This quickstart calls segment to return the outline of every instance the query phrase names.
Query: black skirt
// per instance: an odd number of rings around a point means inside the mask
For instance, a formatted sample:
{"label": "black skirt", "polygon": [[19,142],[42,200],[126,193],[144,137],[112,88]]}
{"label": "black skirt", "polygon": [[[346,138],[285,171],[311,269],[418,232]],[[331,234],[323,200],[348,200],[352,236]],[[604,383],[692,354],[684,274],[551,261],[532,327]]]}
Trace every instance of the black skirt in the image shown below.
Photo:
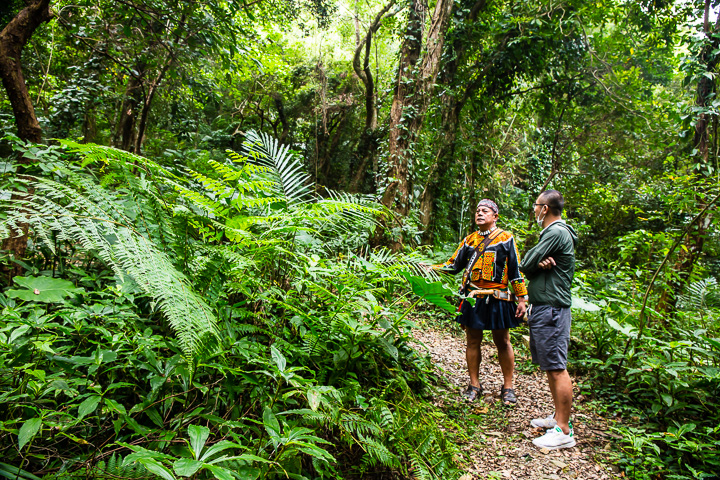
{"label": "black skirt", "polygon": [[515,302],[500,300],[492,296],[482,298],[477,298],[474,309],[468,301],[463,301],[460,311],[460,315],[456,318],[457,322],[468,327],[479,330],[498,330],[515,328],[521,325],[521,319],[515,317],[515,313],[517,306]]}

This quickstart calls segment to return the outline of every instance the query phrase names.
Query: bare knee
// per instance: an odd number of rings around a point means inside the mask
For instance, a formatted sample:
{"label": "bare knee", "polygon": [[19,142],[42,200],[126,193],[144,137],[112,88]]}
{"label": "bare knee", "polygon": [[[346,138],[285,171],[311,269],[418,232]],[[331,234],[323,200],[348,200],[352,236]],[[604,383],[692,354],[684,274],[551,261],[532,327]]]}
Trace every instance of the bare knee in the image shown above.
{"label": "bare knee", "polygon": [[511,350],[512,346],[510,341],[509,330],[494,330],[493,333],[493,339],[494,343],[499,351],[504,351]]}
{"label": "bare knee", "polygon": [[466,339],[468,348],[480,348],[483,338],[483,331],[481,330],[473,329],[468,327],[466,330]]}

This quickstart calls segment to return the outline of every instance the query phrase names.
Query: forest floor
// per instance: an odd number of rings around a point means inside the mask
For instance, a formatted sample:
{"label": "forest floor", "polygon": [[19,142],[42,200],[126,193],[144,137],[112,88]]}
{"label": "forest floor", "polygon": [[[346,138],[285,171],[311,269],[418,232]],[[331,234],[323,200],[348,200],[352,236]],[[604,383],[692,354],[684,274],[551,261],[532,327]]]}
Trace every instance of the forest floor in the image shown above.
{"label": "forest floor", "polygon": [[[424,330],[414,330],[414,336],[418,342],[425,346],[437,369],[437,375],[442,381],[432,401],[448,415],[451,436],[465,453],[464,467],[467,473],[461,480],[482,479],[601,479],[622,478],[616,466],[609,463],[611,440],[618,437],[608,429],[608,420],[594,413],[590,403],[583,395],[579,395],[577,386],[581,379],[573,376],[574,401],[572,418],[577,444],[574,448],[559,450],[537,449],[531,440],[545,432],[530,426],[530,419],[548,416],[553,410],[551,396],[545,375],[531,364],[523,353],[526,348],[516,346],[516,367],[515,390],[519,402],[513,407],[504,407],[499,397],[502,378],[495,347],[491,342],[484,342],[482,348],[483,360],[481,364],[480,379],[484,389],[484,397],[470,404],[459,394],[468,384],[465,360],[465,338],[429,328]],[[420,351],[426,349],[418,344]]]}

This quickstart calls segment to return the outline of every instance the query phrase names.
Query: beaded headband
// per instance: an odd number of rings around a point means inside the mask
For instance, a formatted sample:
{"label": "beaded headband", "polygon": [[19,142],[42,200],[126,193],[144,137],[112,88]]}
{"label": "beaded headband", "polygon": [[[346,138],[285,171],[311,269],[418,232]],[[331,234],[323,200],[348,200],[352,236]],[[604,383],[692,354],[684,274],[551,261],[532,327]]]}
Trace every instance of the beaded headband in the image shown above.
{"label": "beaded headband", "polygon": [[484,206],[492,210],[495,214],[499,214],[499,210],[497,204],[491,200],[487,199],[482,199],[478,204],[476,208],[479,208],[480,206]]}

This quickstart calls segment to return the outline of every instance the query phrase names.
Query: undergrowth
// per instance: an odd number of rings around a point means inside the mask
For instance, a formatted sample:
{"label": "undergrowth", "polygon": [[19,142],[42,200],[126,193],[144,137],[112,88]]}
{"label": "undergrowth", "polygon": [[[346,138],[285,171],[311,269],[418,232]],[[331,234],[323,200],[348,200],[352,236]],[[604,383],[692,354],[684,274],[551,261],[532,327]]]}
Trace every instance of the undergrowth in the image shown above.
{"label": "undergrowth", "polygon": [[588,394],[596,399],[595,406],[617,421],[612,423],[618,457],[617,463],[628,477],[640,479],[677,479],[716,478],[720,465],[720,415],[717,408],[720,395],[720,330],[716,321],[718,304],[713,304],[715,279],[696,282],[689,287],[690,294],[679,299],[677,310],[671,316],[655,310],[645,326],[639,320],[640,301],[622,287],[630,284],[618,281],[609,288],[589,277],[578,285],[577,292],[594,301],[595,307],[574,318],[573,331],[580,341],[574,342],[572,356],[588,382]]}
{"label": "undergrowth", "polygon": [[[6,284],[0,296],[2,322],[0,329],[0,476],[19,479],[142,478],[379,478],[458,479],[457,449],[438,425],[442,414],[425,399],[434,378],[430,360],[410,347],[409,294],[403,272],[421,274],[416,256],[364,249],[381,206],[368,198],[326,191],[319,197],[295,157],[269,137],[250,134],[242,154],[230,153],[227,163],[209,162],[212,175],[167,169],[140,157],[104,147],[63,142],[63,147],[49,150],[44,170],[20,179],[6,177],[0,232],[16,235],[25,224],[30,226],[30,249],[20,263],[25,271]],[[32,197],[9,194],[33,189]],[[18,150],[36,148],[20,144]]]}

